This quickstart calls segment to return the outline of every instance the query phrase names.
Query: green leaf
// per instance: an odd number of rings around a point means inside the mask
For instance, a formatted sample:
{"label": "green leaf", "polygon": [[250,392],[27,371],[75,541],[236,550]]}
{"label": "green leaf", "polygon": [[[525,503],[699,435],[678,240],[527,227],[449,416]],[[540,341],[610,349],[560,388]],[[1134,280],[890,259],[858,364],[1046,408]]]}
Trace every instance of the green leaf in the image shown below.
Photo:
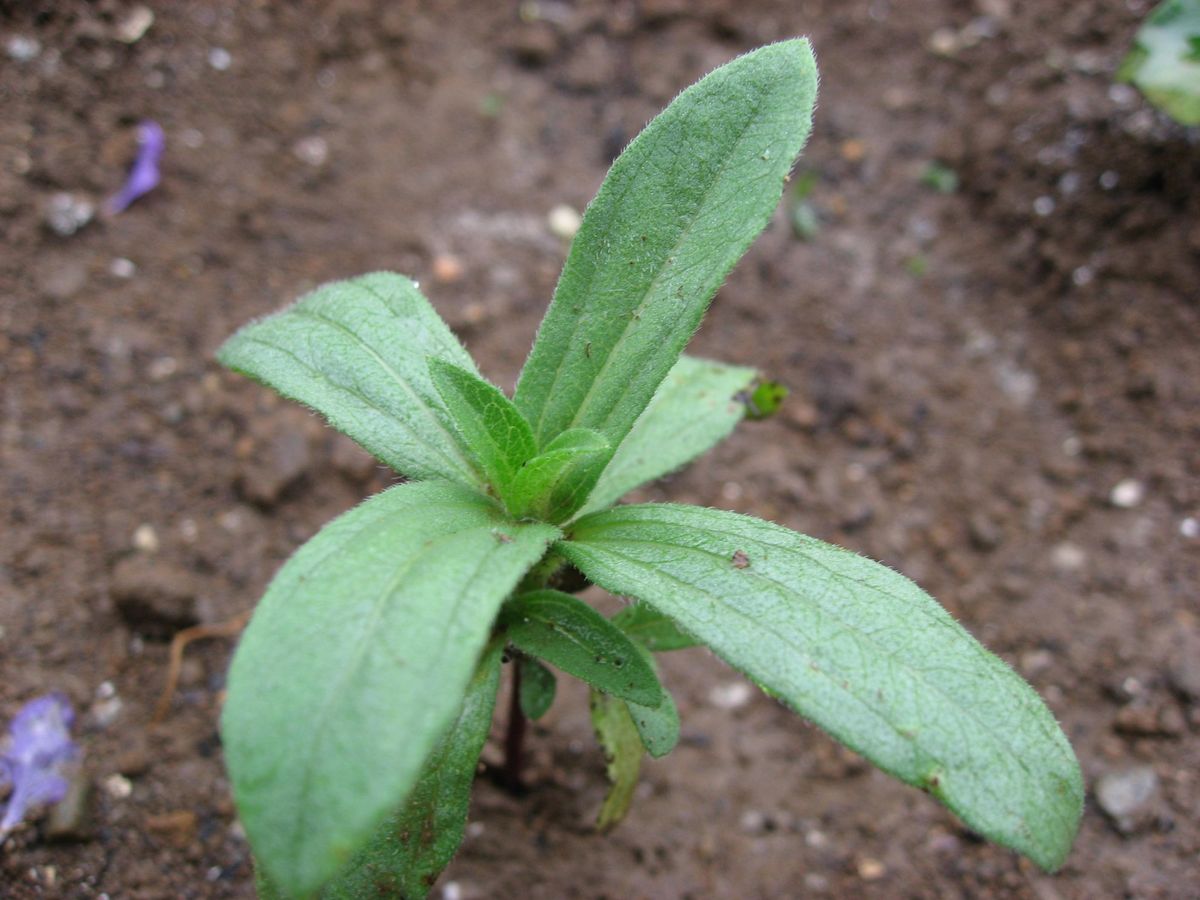
{"label": "green leaf", "polygon": [[1083,787],[1078,764],[1067,740],[1036,693],[1002,661],[988,652],[915,584],[884,566],[776,525],[728,512],[694,507],[652,504],[617,508],[581,519],[556,549],[596,583],[615,593],[645,598],[754,681],[891,774],[936,796],[981,834],[1024,853],[1045,869],[1056,869],[1068,854],[1082,810]]}
{"label": "green leaf", "polygon": [[425,897],[462,842],[468,815],[471,790],[479,757],[489,735],[499,683],[503,642],[493,641],[485,651],[468,688],[461,712],[423,765],[419,779],[401,808],[385,820],[353,862],[320,892],[321,900],[358,900],[365,897],[390,897],[415,900]]}
{"label": "green leaf", "polygon": [[463,697],[503,600],[559,533],[552,525],[512,523],[493,502],[475,492],[443,481],[400,485],[376,496],[327,525],[285,564],[269,587],[242,638],[230,670],[228,699],[221,719],[224,748],[239,813],[264,871],[289,895],[307,896],[354,856],[387,814],[399,806],[416,782],[426,759],[461,709]]}
{"label": "green leaf", "polygon": [[426,357],[436,357],[472,372],[475,364],[412,281],[399,275],[381,272],[321,286],[282,311],[243,327],[218,350],[220,362],[323,414],[331,424],[395,470],[414,479],[446,478],[469,485],[481,485],[481,478],[460,447],[451,418],[431,381]]}
{"label": "green leaf", "polygon": [[509,641],[520,651],[542,660],[606,693],[656,708],[662,702],[663,692],[655,672],[624,633],[586,603],[568,594],[552,590],[538,590],[518,596],[504,606],[500,617]]}
{"label": "green leaf", "polygon": [[515,474],[537,451],[530,427],[508,398],[497,388],[471,372],[432,357],[429,361],[430,374],[453,419],[464,446],[498,496],[507,503]]}
{"label": "green leaf", "polygon": [[745,406],[733,398],[752,382],[757,374],[754,369],[729,365],[684,355],[676,363],[603,472],[582,512],[594,511],[608,507],[633,488],[676,470],[708,450],[732,431],[745,412]]}
{"label": "green leaf", "polygon": [[1200,125],[1200,0],[1165,0],[1149,15],[1137,34],[1134,46],[1118,70],[1117,79],[1135,84],[1149,100],[1182,125]]}
{"label": "green leaf", "polygon": [[630,637],[650,650],[657,652],[663,652],[684,649],[697,646],[699,642],[681,630],[675,622],[645,602],[634,602],[625,607],[610,620]]}
{"label": "green leaf", "polygon": [[511,499],[508,507],[516,518],[530,516],[546,521],[563,522],[586,501],[612,454],[612,449],[603,436],[589,429],[579,428],[563,432],[537,456],[527,462],[517,473],[509,494]]}
{"label": "green leaf", "polygon": [[686,90],[641,133],[619,157],[587,211],[571,249],[552,302],[518,384],[514,401],[530,422],[540,447],[572,426],[599,430],[616,447],[631,429],[697,327],[716,289],[769,220],[779,201],[788,171],[809,134],[817,84],[815,63],[807,40],[790,40],[753,51],[720,68]]}
{"label": "green leaf", "polygon": [[[670,753],[678,743],[680,732],[680,721],[677,708],[669,691],[662,689],[663,700],[656,709],[627,701],[628,710],[644,747],[654,758],[660,758]],[[635,642],[638,651],[657,675],[657,667],[649,650]]]}
{"label": "green leaf", "polygon": [[596,826],[599,831],[606,831],[618,824],[628,812],[638,780],[643,752],[643,744],[625,701],[594,690],[590,694],[591,719],[596,736],[605,754],[610,787],[598,815]]}
{"label": "green leaf", "polygon": [[555,675],[535,659],[521,655],[516,662],[520,669],[519,689],[518,698],[522,713],[529,719],[535,721],[547,713],[555,700],[557,681]]}

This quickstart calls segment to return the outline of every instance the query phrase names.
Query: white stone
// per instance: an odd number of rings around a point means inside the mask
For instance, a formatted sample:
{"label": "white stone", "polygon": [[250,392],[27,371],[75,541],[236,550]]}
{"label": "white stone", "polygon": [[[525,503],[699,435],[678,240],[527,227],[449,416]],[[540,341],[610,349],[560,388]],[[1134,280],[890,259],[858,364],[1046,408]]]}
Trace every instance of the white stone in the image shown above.
{"label": "white stone", "polygon": [[550,230],[554,235],[564,239],[572,239],[580,228],[582,221],[581,215],[573,208],[563,203],[552,208],[547,217],[547,223]]}
{"label": "white stone", "polygon": [[716,686],[709,691],[708,700],[712,705],[722,709],[731,710],[743,707],[749,703],[753,695],[753,689],[749,684],[743,681],[729,681]]}
{"label": "white stone", "polygon": [[135,549],[143,552],[150,553],[156,552],[160,546],[160,541],[156,532],[152,525],[144,523],[137,527],[132,538],[132,543]]}
{"label": "white stone", "polygon": [[113,799],[123,799],[127,798],[131,795],[133,788],[132,782],[127,778],[119,773],[115,773],[105,778],[103,782],[103,788]]}
{"label": "white stone", "polygon": [[1110,494],[1110,502],[1115,506],[1121,508],[1132,508],[1138,506],[1143,500],[1145,496],[1145,487],[1143,483],[1131,478],[1122,480],[1114,486]]}

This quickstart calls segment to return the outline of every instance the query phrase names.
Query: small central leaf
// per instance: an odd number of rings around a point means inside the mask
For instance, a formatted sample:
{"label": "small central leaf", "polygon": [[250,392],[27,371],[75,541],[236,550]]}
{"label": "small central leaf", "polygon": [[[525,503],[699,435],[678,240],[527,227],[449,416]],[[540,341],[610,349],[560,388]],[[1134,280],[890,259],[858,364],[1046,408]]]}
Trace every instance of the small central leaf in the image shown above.
{"label": "small central leaf", "polygon": [[529,516],[557,524],[566,520],[584,504],[612,456],[612,448],[603,436],[589,429],[579,428],[564,432],[548,445],[542,453],[527,462],[516,474],[509,495],[509,510],[517,518]]}
{"label": "small central leaf", "polygon": [[516,408],[500,390],[469,371],[437,358],[429,358],[430,377],[445,402],[465,449],[478,464],[484,476],[500,498],[509,506],[515,474],[537,451],[530,427]]}

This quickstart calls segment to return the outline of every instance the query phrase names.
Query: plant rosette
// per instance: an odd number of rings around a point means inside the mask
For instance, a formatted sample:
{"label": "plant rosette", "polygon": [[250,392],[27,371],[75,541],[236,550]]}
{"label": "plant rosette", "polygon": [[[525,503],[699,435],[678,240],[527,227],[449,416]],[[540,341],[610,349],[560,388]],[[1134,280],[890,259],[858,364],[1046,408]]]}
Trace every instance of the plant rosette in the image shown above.
{"label": "plant rosette", "polygon": [[[1074,751],[1037,693],[912,582],[878,563],[774,524],[732,512],[673,504],[613,505],[632,488],[679,468],[729,434],[743,417],[769,414],[786,392],[753,369],[681,355],[723,279],[771,218],[810,130],[818,78],[808,41],[789,40],[746,53],[685,90],[622,153],[587,211],[512,399],[487,380],[411,279],[382,272],[319,287],[292,306],[241,329],[218,352],[221,362],[314,409],[410,482],[385,490],[329,523],[281,568],[256,609],[232,663],[221,729],[236,803],[257,860],[261,893],[289,897],[425,896],[463,838],[472,781],[490,728],[504,659],[514,668],[516,718],[542,716],[554,700],[556,671],[591,685],[591,715],[613,782],[597,824],[609,828],[626,815],[643,755],[664,756],[679,739],[679,713],[658,677],[654,654],[703,644],[774,697],[895,777],[936,797],[976,831],[1052,870],[1062,865],[1077,830],[1084,790]],[[573,594],[591,583],[633,602],[608,619]]]}

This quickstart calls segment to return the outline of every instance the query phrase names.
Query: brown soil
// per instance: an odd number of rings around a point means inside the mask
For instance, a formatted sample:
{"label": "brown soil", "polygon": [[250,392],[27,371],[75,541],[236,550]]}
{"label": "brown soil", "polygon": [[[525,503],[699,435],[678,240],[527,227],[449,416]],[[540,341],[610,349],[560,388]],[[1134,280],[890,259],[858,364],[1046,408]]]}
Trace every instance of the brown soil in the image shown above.
{"label": "brown soil", "polygon": [[[45,690],[64,690],[80,710],[92,818],[55,842],[42,821],[0,847],[0,896],[251,897],[251,863],[223,775],[216,719],[231,641],[216,639],[191,649],[169,719],[147,724],[166,670],[166,634],[186,621],[221,622],[249,608],[281,561],[327,519],[393,479],[305,413],[215,366],[213,350],[235,327],[324,280],[387,267],[414,275],[498,383],[512,385],[565,255],[545,216],[559,202],[582,209],[620,146],[683,85],[744,49],[795,33],[813,36],[824,76],[815,134],[801,166],[818,172],[819,236],[797,242],[782,212],[721,291],[693,350],[762,368],[794,388],[787,410],[642,495],[739,509],[854,547],[911,574],[1035,684],[1074,739],[1089,784],[1144,764],[1157,775],[1157,793],[1120,828],[1098,808],[1093,790],[1074,854],[1053,878],[973,836],[929,798],[891,782],[762,695],[725,710],[740,679],[700,650],[664,660],[685,724],[681,748],[648,766],[632,816],[607,838],[590,831],[604,780],[580,691],[568,691],[532,734],[533,790],[517,799],[481,781],[465,848],[442,880],[441,896],[465,898],[1096,897],[1200,897],[1200,542],[1186,521],[1200,516],[1200,281],[1197,135],[1168,124],[1110,78],[1145,3],[930,0],[538,1],[523,20],[515,2],[157,3],[152,27],[134,44],[120,41],[132,4],[0,2],[0,230],[0,479],[0,718]],[[169,137],[162,186],[125,213],[61,238],[43,225],[48,198],[63,190],[101,199],[121,182],[140,118],[161,121]],[[958,191],[940,195],[919,180],[931,159],[959,173]],[[22,62],[13,37],[37,39],[37,56]]]}

